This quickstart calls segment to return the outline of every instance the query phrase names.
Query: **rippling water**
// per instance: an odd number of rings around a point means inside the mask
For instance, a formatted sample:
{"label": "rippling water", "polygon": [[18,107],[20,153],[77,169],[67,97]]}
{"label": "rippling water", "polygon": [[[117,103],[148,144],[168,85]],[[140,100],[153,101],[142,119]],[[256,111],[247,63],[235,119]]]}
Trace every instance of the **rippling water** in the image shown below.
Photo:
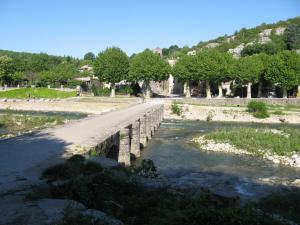
{"label": "rippling water", "polygon": [[251,156],[241,155],[236,155],[227,153],[202,151],[195,145],[189,142],[193,137],[201,135],[219,128],[252,127],[278,128],[283,125],[271,125],[248,123],[231,123],[209,122],[183,121],[174,121],[168,120],[163,122],[161,126],[145,150],[143,151],[142,156],[137,162],[138,164],[141,159],[152,159],[156,165],[160,174],[167,179],[172,185],[177,186],[191,188],[196,188],[202,186],[210,189],[217,193],[230,196],[240,195],[240,197],[249,198],[261,197],[273,191],[283,190],[285,187],[278,184],[288,183],[300,178],[300,170],[286,166],[279,166],[268,161]]}

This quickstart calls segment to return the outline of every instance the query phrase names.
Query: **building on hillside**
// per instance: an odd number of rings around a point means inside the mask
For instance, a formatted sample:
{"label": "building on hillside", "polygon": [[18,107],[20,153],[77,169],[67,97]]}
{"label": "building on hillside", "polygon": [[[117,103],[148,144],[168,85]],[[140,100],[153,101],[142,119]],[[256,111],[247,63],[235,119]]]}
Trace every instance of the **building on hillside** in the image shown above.
{"label": "building on hillside", "polygon": [[162,49],[160,48],[156,48],[152,50],[152,52],[158,54],[162,57],[163,56],[162,51]]}
{"label": "building on hillside", "polygon": [[93,67],[90,65],[85,65],[81,67],[80,68],[79,70],[81,73],[86,72],[92,72],[93,71]]}
{"label": "building on hillside", "polygon": [[197,52],[195,51],[197,50],[193,50],[186,53],[188,54],[186,55],[195,56]]}

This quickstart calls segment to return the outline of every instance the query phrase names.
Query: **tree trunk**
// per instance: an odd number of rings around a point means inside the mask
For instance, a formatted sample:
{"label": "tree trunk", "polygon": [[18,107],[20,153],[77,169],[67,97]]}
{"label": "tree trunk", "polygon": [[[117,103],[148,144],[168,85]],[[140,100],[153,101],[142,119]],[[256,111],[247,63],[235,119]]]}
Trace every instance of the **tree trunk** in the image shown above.
{"label": "tree trunk", "polygon": [[183,95],[186,95],[187,90],[188,82],[184,82],[183,89]]}
{"label": "tree trunk", "polygon": [[189,81],[185,83],[186,87],[186,98],[190,98],[191,96],[190,86],[190,82]]}
{"label": "tree trunk", "polygon": [[247,86],[247,98],[250,99],[252,98],[251,94],[251,90],[252,84],[250,81]]}
{"label": "tree trunk", "polygon": [[223,96],[223,91],[222,86],[220,83],[218,86],[218,90],[219,94],[218,92],[218,98],[222,98]]}
{"label": "tree trunk", "polygon": [[297,96],[295,97],[300,98],[300,85],[298,85],[297,88]]}
{"label": "tree trunk", "polygon": [[262,96],[262,84],[263,83],[259,82],[258,87],[258,91],[257,98],[261,98]]}
{"label": "tree trunk", "polygon": [[206,81],[206,98],[209,99],[211,98],[210,84],[209,81]]}
{"label": "tree trunk", "polygon": [[150,83],[148,80],[146,83],[146,94],[145,98],[148,99],[152,98],[151,97],[151,94]]}
{"label": "tree trunk", "polygon": [[283,98],[287,98],[287,90],[284,86],[282,89],[283,93]]}
{"label": "tree trunk", "polygon": [[111,93],[110,97],[114,98],[115,96],[115,83],[111,83]]}

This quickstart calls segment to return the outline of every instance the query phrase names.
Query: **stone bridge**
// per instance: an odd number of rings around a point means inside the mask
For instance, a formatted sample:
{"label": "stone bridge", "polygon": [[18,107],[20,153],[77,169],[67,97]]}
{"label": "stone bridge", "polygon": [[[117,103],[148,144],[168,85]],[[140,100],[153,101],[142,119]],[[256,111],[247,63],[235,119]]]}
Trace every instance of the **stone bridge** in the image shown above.
{"label": "stone bridge", "polygon": [[[49,166],[60,162],[63,158],[68,157],[74,154],[87,154],[89,151],[103,149],[104,143],[111,143],[118,149],[117,162],[129,166],[131,157],[139,157],[141,147],[145,147],[159,125],[163,118],[163,104],[159,103],[144,103],[131,106],[131,107],[106,113],[102,115],[92,115],[82,120],[74,121],[64,125],[46,129],[26,135],[0,141],[0,183],[1,189],[5,183],[13,182],[14,180],[26,178],[35,179],[39,177],[42,170]],[[114,140],[113,143],[108,140]]]}

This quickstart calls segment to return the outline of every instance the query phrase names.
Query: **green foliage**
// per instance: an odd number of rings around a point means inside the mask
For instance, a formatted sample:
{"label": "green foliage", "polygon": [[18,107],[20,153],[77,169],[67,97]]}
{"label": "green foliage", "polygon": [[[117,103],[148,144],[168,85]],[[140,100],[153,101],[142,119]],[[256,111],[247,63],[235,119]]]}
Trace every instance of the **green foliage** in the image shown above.
{"label": "green foliage", "polygon": [[138,81],[143,80],[147,82],[151,81],[151,80],[155,81],[159,81],[163,80],[167,78],[170,72],[170,67],[168,63],[157,54],[156,54],[149,50],[145,50],[144,52],[138,54],[134,57],[131,60],[130,65],[129,80],[134,81]]}
{"label": "green foliage", "polygon": [[281,87],[288,89],[292,88],[300,83],[300,55],[293,51],[284,51],[280,53],[271,57],[270,58],[266,71],[265,78],[273,83],[277,84]]}
{"label": "green foliage", "polygon": [[269,116],[268,109],[267,111],[267,106],[264,102],[256,101],[250,101],[247,105],[247,111],[253,113],[254,117],[263,119],[264,118],[268,118]]}
{"label": "green foliage", "polygon": [[296,24],[294,24],[289,26],[287,29],[286,34],[287,32],[287,45],[290,50],[295,49],[299,49],[300,47],[300,23]]}
{"label": "green foliage", "polygon": [[86,53],[84,56],[84,60],[88,60],[92,62],[95,60],[95,56],[94,53],[90,52]]}
{"label": "green foliage", "polygon": [[260,79],[260,77],[263,72],[265,67],[261,58],[256,55],[245,57],[239,59],[236,64],[236,75],[235,80],[239,83],[243,84],[247,84],[249,82],[254,83],[258,83]]}
{"label": "green foliage", "polygon": [[256,54],[264,53],[269,55],[273,55],[285,49],[279,48],[281,47],[277,45],[273,42],[272,42],[264,44],[256,43],[255,44],[246,46],[242,51],[241,54],[243,57],[246,56],[250,56]]}
{"label": "green foliage", "polygon": [[25,75],[24,72],[14,72],[12,75],[12,83],[15,84],[19,84],[25,81],[26,80],[27,80]]}
{"label": "green foliage", "polygon": [[65,119],[60,116],[37,116],[25,115],[27,114],[22,115],[14,114],[12,111],[8,110],[3,114],[0,114],[0,127],[2,130],[0,133],[0,138],[3,138],[8,137],[11,135],[15,136],[20,134],[39,129],[56,125],[63,124]]}
{"label": "green foliage", "polygon": [[257,203],[258,207],[267,212],[273,214],[278,214],[283,216],[284,218],[289,219],[297,223],[300,223],[300,192],[296,190],[292,190],[292,191],[285,193],[280,194],[276,193],[272,193],[272,194],[262,199]]}
{"label": "green foliage", "polygon": [[12,80],[12,76],[15,70],[15,68],[13,63],[13,59],[7,56],[0,56],[0,82],[2,83],[6,83],[6,84],[11,82]]}
{"label": "green foliage", "polygon": [[196,62],[195,57],[185,55],[178,60],[175,65],[172,69],[172,75],[183,81],[196,80],[199,78],[199,74],[197,74],[196,67]]}
{"label": "green foliage", "polygon": [[110,90],[111,92],[110,88],[105,88],[97,87],[94,85],[93,84],[91,89],[95,97],[96,96],[109,96],[110,94]]}
{"label": "green foliage", "polygon": [[212,139],[218,142],[222,143],[226,142],[231,144],[237,147],[237,148],[246,150],[257,155],[261,155],[262,153],[258,151],[259,149],[265,151],[271,150],[270,151],[279,155],[285,155],[289,156],[294,152],[300,152],[300,133],[299,129],[295,128],[281,128],[280,130],[283,134],[278,133],[274,133],[268,130],[260,128],[261,129],[253,128],[237,128],[233,129],[220,129],[204,136],[207,139]]}
{"label": "green foliage", "polygon": [[90,174],[102,172],[103,170],[102,166],[100,164],[93,162],[87,162],[83,156],[79,155],[75,155],[70,158],[64,163],[58,164],[50,167],[43,171],[41,177],[43,179],[50,180],[48,181],[64,180],[73,178],[81,174]]}
{"label": "green foliage", "polygon": [[103,52],[99,53],[94,63],[94,72],[97,77],[98,75],[98,77],[100,81],[104,81],[110,83],[116,83],[127,79],[128,72],[129,68],[129,59],[127,55],[121,49],[116,47],[111,47],[113,48],[108,48]]}
{"label": "green foliage", "polygon": [[137,167],[134,168],[134,172],[139,175],[144,177],[151,178],[156,178],[158,176],[157,169],[153,161],[149,159],[150,160],[142,160],[141,164]]}
{"label": "green foliage", "polygon": [[171,106],[171,110],[173,114],[180,116],[182,113],[182,107],[175,102],[173,102]]}
{"label": "green foliage", "polygon": [[74,97],[76,96],[76,92],[67,92],[61,91],[45,88],[18,88],[20,89],[16,89],[7,91],[1,91],[0,94],[0,98],[47,98],[51,99],[56,98],[65,98]]}
{"label": "green foliage", "polygon": [[[134,175],[123,169],[119,168],[108,171],[103,171],[96,173],[89,173],[83,172],[79,174],[73,166],[73,174],[78,174],[59,186],[52,185],[49,198],[58,198],[71,199],[83,203],[86,207],[100,210],[120,220],[125,224],[136,225],[165,225],[169,224],[176,225],[182,225],[201,224],[205,225],[214,224],[223,224],[234,225],[238,224],[261,225],[281,224],[263,212],[258,212],[250,206],[242,206],[238,200],[223,198],[203,191],[198,195],[191,195],[167,188],[144,188],[137,181]],[[82,218],[76,221],[76,217],[71,217],[65,216],[62,225],[67,224],[79,224],[76,222],[81,221],[85,224],[91,224],[87,221]],[[71,212],[66,214],[71,215]]]}
{"label": "green foliage", "polygon": [[127,86],[124,86],[116,90],[116,93],[120,95],[132,95],[134,92],[133,88],[131,86],[125,85]]}
{"label": "green foliage", "polygon": [[234,62],[235,62],[232,56],[228,53],[222,53],[220,52],[216,49],[209,49],[198,52],[195,58],[196,64],[196,68],[195,70],[199,80],[204,80],[212,82],[220,83],[220,82],[229,80],[233,77],[234,67]]}

